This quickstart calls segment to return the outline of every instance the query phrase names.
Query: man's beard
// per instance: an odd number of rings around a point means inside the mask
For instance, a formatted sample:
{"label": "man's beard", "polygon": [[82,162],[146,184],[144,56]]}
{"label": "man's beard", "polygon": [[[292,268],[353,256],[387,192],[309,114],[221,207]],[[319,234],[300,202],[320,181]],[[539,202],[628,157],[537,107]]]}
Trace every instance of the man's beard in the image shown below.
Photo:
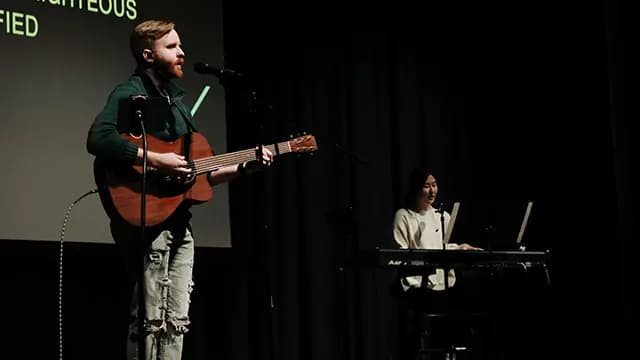
{"label": "man's beard", "polygon": [[174,78],[181,79],[183,76],[183,70],[184,60],[180,59],[174,62],[169,64],[165,63],[161,64],[157,69],[159,74],[164,78],[168,80]]}

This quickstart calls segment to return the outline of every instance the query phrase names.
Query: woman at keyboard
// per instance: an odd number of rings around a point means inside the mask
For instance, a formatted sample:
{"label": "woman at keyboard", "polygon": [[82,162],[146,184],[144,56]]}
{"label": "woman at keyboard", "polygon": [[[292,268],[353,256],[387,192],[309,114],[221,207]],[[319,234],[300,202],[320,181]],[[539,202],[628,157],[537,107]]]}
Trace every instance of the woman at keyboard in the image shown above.
{"label": "woman at keyboard", "polygon": [[[425,350],[426,343],[434,339],[425,339],[424,314],[444,316],[449,315],[457,303],[456,288],[456,274],[453,269],[433,268],[425,267],[424,272],[418,275],[414,273],[400,273],[394,288],[400,304],[398,358],[403,359],[436,359],[445,358],[425,354],[419,358],[418,353]],[[396,211],[393,224],[393,238],[399,247],[405,249],[462,250],[483,250],[466,243],[457,244],[451,243],[444,245],[445,236],[443,229],[447,229],[452,216],[437,203],[438,187],[437,179],[430,171],[423,169],[415,169],[409,176],[404,206]]]}

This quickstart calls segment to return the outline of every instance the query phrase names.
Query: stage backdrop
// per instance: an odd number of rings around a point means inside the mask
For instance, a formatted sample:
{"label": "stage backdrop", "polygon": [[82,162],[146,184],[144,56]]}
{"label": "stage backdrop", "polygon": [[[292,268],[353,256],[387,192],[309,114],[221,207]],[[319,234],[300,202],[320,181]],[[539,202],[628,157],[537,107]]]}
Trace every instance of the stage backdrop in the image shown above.
{"label": "stage backdrop", "polygon": [[[181,38],[187,61],[182,86],[188,91],[184,101],[191,108],[207,86],[211,86],[195,116],[196,125],[208,139],[216,153],[226,152],[226,138],[224,89],[213,76],[195,74],[193,63],[204,61],[219,68],[223,66],[222,0],[187,0],[179,2],[162,0],[3,0],[0,6],[0,97],[2,129],[0,139],[3,173],[0,180],[0,239],[59,240],[66,211],[74,200],[95,187],[92,170],[93,157],[86,152],[85,143],[89,126],[106,101],[108,95],[116,84],[128,78],[136,67],[128,48],[129,34],[136,24],[147,19],[158,18],[174,21]],[[227,186],[215,187],[214,200],[194,208],[194,225],[199,246],[230,246]],[[72,210],[64,241],[111,242],[107,218],[101,206],[98,195],[94,194],[79,202]]]}

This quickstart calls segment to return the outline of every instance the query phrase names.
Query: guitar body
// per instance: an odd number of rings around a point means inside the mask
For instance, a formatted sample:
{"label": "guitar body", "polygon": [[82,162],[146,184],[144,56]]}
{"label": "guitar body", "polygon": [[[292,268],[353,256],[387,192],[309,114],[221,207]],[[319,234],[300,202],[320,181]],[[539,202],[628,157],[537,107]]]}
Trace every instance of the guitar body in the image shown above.
{"label": "guitar body", "polygon": [[[205,176],[198,176],[194,174],[168,174],[153,170],[147,170],[145,205],[145,226],[151,226],[156,225],[167,219],[182,203],[197,204],[209,201],[213,195],[213,191]],[[94,176],[98,189],[103,207],[110,218],[118,217],[135,226],[141,226],[141,198],[142,166],[130,166],[114,163],[108,163],[97,158],[94,162]],[[186,143],[184,137],[179,138],[174,141],[166,142],[148,134],[147,139],[148,150],[161,153],[173,152],[184,156]],[[209,144],[204,136],[197,132],[191,134],[189,157],[195,159],[214,156]],[[128,135],[121,135],[126,139],[142,148],[142,140]]]}

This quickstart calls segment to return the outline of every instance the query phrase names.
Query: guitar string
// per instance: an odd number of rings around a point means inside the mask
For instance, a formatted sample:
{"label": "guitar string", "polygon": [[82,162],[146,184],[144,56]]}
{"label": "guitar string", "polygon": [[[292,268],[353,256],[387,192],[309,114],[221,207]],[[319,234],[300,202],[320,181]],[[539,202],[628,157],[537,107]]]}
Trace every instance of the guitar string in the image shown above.
{"label": "guitar string", "polygon": [[[228,158],[233,158],[237,156],[243,156],[251,155],[255,154],[255,149],[248,149],[224,154],[217,155],[210,157],[199,159],[193,160],[197,162],[205,160],[218,160],[216,159],[224,160]],[[263,146],[271,151],[275,151],[276,147],[277,146],[281,153],[285,152],[280,149],[287,143],[280,143],[273,145],[267,145]]]}
{"label": "guitar string", "polygon": [[[222,155],[200,159],[190,161],[188,165],[192,165],[198,172],[202,171],[213,170],[212,168],[223,167],[221,166],[237,164],[246,161],[255,160],[255,154],[254,150],[245,150],[240,153],[232,154],[226,156]],[[277,151],[280,155],[288,152],[286,149]],[[267,146],[271,151],[275,151],[275,147],[271,146]]]}
{"label": "guitar string", "polygon": [[[215,156],[188,161],[188,166],[195,169],[198,172],[212,170],[207,168],[212,168],[235,164],[256,159],[255,158],[255,149],[249,149],[231,153],[223,154]],[[267,145],[265,147],[272,151],[275,151],[275,145]],[[281,154],[290,152],[285,149],[277,151]],[[284,143],[277,144],[278,148],[280,149]]]}
{"label": "guitar string", "polygon": [[[254,150],[250,149],[248,150],[243,150],[238,152],[223,154],[215,156],[199,159],[189,161],[189,166],[196,169],[199,173],[201,171],[198,167],[219,167],[225,165],[233,165],[245,161],[254,160]],[[291,149],[288,147],[286,142],[265,146],[270,150],[274,152],[278,149],[277,154],[283,154],[291,152]],[[206,168],[201,170],[203,171],[210,170]]]}
{"label": "guitar string", "polygon": [[[225,154],[199,159],[191,160],[197,164],[208,164],[222,163],[234,160],[242,159],[243,160],[250,160],[255,158],[255,150],[245,150],[238,153]],[[271,152],[275,149],[267,147]]]}
{"label": "guitar string", "polygon": [[231,157],[226,157],[222,159],[206,159],[191,160],[188,162],[188,166],[194,169],[198,172],[212,170],[219,167],[236,164],[255,159],[253,152],[251,152],[246,154],[238,155]]}
{"label": "guitar string", "polygon": [[[201,159],[189,160],[186,166],[196,171],[196,175],[225,166],[237,164],[255,159],[255,149],[247,149],[239,151],[206,157]],[[267,145],[263,146],[279,155],[292,152],[290,144],[293,140]],[[306,146],[311,150],[313,150],[314,146]]]}

